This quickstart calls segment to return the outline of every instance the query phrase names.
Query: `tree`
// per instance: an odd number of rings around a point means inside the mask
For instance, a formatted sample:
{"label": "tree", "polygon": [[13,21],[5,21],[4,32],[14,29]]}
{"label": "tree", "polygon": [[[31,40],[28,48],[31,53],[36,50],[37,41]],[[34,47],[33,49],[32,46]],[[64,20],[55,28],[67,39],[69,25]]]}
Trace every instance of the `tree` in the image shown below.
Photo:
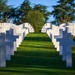
{"label": "tree", "polygon": [[36,10],[34,11],[29,11],[29,12],[26,18],[26,22],[30,23],[33,27],[35,30],[35,32],[40,32],[42,27],[44,24],[44,17],[42,13]]}
{"label": "tree", "polygon": [[9,17],[10,11],[11,6],[8,6],[7,3],[8,0],[0,0],[0,21],[3,22],[7,22]]}
{"label": "tree", "polygon": [[32,8],[30,4],[30,1],[28,0],[24,0],[24,1],[21,5],[16,8],[15,9],[14,16],[15,14],[13,22],[16,24],[20,24],[26,22],[26,17],[29,11],[33,9]]}
{"label": "tree", "polygon": [[8,0],[0,0],[0,12],[1,12],[7,7],[5,7]]}
{"label": "tree", "polygon": [[29,0],[24,0],[24,1],[21,5],[16,8],[15,9],[15,14],[14,12],[15,16],[13,22],[13,23],[18,24],[20,24],[26,22],[26,18],[30,10],[31,12],[33,9],[33,11],[37,10],[41,12],[44,16],[44,22],[47,22],[49,18],[50,13],[51,12],[47,11],[47,6],[38,4],[38,5],[33,6],[32,8],[31,3]]}
{"label": "tree", "polygon": [[0,0],[0,22],[3,22],[3,15],[2,17],[3,12],[5,9],[6,4],[6,0]]}
{"label": "tree", "polygon": [[48,21],[50,14],[51,13],[47,10],[47,6],[39,4],[38,4],[34,6],[33,10],[38,10],[39,11],[44,15],[45,23]]}
{"label": "tree", "polygon": [[58,25],[62,23],[73,22],[75,19],[75,4],[74,0],[60,0],[57,2],[58,4],[52,7],[55,9],[52,11],[52,15],[53,15],[55,19],[52,23],[58,24]]}

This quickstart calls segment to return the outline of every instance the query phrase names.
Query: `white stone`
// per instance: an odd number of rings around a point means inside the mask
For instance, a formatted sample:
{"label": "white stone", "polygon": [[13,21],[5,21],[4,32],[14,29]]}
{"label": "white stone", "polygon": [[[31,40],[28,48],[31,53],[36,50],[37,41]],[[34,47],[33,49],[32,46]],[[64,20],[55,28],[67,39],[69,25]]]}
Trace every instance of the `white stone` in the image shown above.
{"label": "white stone", "polygon": [[41,30],[42,33],[46,33],[47,32],[47,28],[52,28],[52,24],[50,23],[45,23]]}

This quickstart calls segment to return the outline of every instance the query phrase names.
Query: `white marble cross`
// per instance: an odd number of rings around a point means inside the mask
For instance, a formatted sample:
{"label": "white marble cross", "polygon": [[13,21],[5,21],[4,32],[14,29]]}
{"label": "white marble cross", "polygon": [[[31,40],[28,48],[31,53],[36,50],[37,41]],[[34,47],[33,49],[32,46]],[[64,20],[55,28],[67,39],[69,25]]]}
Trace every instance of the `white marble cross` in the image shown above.
{"label": "white marble cross", "polygon": [[67,26],[64,32],[63,29],[60,29],[60,35],[59,36],[55,36],[56,40],[60,43],[58,44],[63,48],[59,48],[63,50],[61,50],[62,52],[62,60],[65,60],[66,62],[66,67],[72,67],[72,52],[71,47],[75,45],[75,41],[74,43],[72,38],[71,33],[68,33],[68,29]]}

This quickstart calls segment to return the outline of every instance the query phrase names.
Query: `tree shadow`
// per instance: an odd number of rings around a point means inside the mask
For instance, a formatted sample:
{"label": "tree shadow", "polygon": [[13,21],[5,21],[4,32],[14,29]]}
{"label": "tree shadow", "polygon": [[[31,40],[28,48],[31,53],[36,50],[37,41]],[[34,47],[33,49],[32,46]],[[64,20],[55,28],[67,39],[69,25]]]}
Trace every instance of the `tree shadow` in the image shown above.
{"label": "tree shadow", "polygon": [[[38,67],[39,68],[43,67],[43,68],[54,68],[54,69],[57,69],[57,68],[60,69],[63,68],[63,66],[65,67],[64,63],[61,61],[61,57],[58,56],[58,53],[55,52],[46,52],[46,51],[43,51],[43,52],[41,51],[39,52],[39,51],[24,51],[24,52],[22,51],[23,52],[20,51],[15,53],[15,56],[12,56],[12,60],[11,61],[7,61],[7,67]],[[62,65],[58,66],[60,62]],[[59,61],[59,62],[55,62],[55,61]],[[61,68],[59,67],[62,66]],[[11,63],[10,62],[11,62]],[[63,65],[63,66],[62,66]]]}

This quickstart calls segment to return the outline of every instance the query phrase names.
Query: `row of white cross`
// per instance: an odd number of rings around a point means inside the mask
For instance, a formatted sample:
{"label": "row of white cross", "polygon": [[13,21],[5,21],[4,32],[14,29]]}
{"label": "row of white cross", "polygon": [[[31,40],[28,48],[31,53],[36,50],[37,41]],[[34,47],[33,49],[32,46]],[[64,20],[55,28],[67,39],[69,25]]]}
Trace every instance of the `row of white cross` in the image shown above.
{"label": "row of white cross", "polygon": [[75,42],[73,41],[72,36],[75,36],[75,23],[70,23],[64,24],[66,23],[59,25],[61,26],[57,26],[50,24],[52,23],[46,23],[42,28],[41,32],[43,33],[47,33],[50,38],[52,41],[54,45],[57,50],[58,52],[59,50],[59,55],[62,55],[62,60],[65,61],[66,61],[66,67],[72,67],[72,46],[75,46]]}
{"label": "row of white cross", "polygon": [[19,25],[18,26],[10,23],[0,23],[0,67],[6,67],[6,60],[11,60],[11,55],[14,55],[14,50],[15,52],[17,50],[17,46],[18,48],[24,38],[28,33],[30,33],[34,32],[34,30],[32,26],[28,23],[26,23]]}

